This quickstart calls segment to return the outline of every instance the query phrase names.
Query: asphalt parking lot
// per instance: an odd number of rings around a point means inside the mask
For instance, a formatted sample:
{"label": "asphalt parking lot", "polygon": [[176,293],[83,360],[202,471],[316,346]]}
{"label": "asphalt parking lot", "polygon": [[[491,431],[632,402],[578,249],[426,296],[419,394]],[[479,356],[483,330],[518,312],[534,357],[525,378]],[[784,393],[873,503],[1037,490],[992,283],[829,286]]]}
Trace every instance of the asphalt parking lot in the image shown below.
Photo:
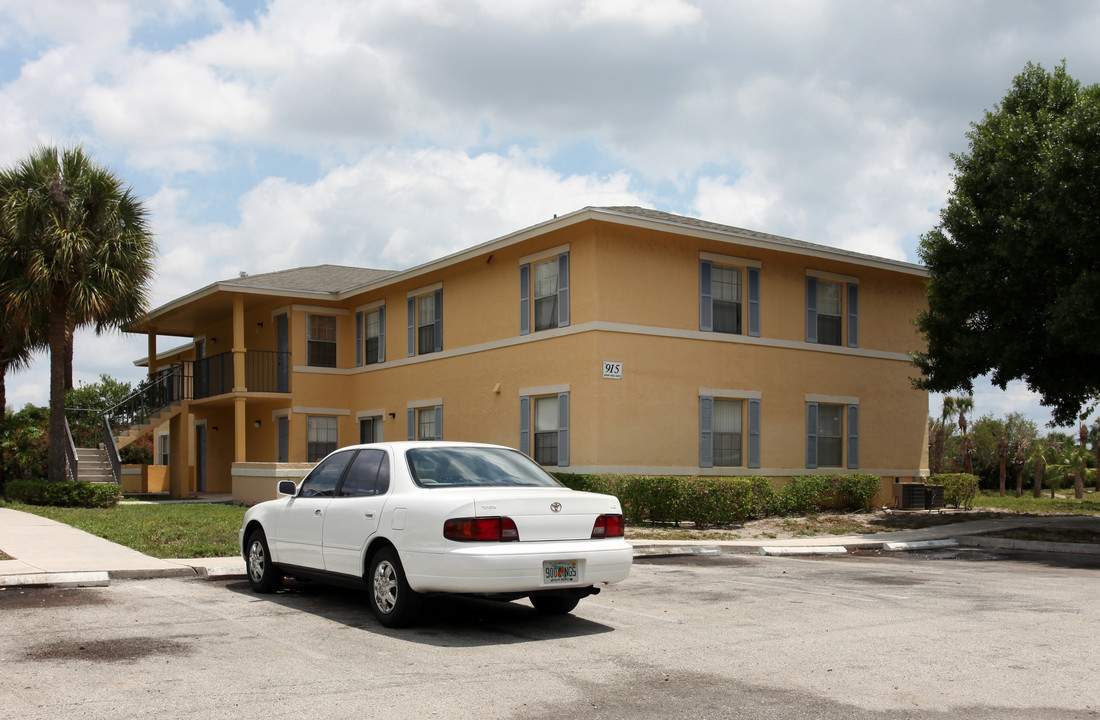
{"label": "asphalt parking lot", "polygon": [[254,596],[244,582],[167,579],[117,582],[106,588],[0,590],[1,716],[14,718],[196,716],[209,717],[562,718],[1086,718],[1100,716],[1100,687],[1094,676],[1100,641],[1100,574],[1091,559],[954,551],[886,557],[874,554],[837,558],[735,556],[652,558],[636,563],[629,580],[581,603],[573,617],[540,617],[526,604],[447,598],[434,600],[422,625],[406,631],[385,630],[372,618],[361,593],[293,581],[278,596]]}

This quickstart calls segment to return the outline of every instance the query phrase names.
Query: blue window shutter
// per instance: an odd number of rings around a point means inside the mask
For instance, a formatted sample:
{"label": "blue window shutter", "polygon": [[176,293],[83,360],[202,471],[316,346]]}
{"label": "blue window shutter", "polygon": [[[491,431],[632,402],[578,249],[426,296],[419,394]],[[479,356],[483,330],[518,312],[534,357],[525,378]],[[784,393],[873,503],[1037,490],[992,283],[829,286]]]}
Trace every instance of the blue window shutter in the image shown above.
{"label": "blue window shutter", "polygon": [[407,418],[408,440],[411,441],[416,440],[416,422],[415,409],[409,408],[407,412]]}
{"label": "blue window shutter", "polygon": [[710,396],[700,396],[699,401],[700,413],[699,417],[700,435],[699,464],[701,468],[708,468],[713,467],[713,414],[714,398]]}
{"label": "blue window shutter", "polygon": [[813,277],[806,277],[806,341],[812,343],[818,343],[817,332],[817,309],[816,305],[817,295],[817,279]]}
{"label": "blue window shutter", "polygon": [[748,399],[748,449],[747,468],[760,468],[761,464],[761,401],[758,399]]}
{"label": "blue window shutter", "polygon": [[848,313],[848,347],[859,347],[858,332],[858,302],[859,286],[856,284],[847,284]]}
{"label": "blue window shutter", "polygon": [[377,361],[381,363],[385,362],[386,332],[385,333],[386,321],[386,310],[385,306],[378,307],[379,319],[379,327],[378,354]]}
{"label": "blue window shutter", "polygon": [[443,347],[442,340],[442,326],[443,322],[442,315],[442,290],[440,289],[435,291],[434,296],[434,309],[435,313],[434,330],[435,344],[434,351],[437,352],[441,351]]}
{"label": "blue window shutter", "polygon": [[443,405],[438,405],[434,407],[435,423],[435,440],[443,440]]}
{"label": "blue window shutter", "polygon": [[713,331],[713,312],[711,282],[711,275],[712,263],[701,259],[700,264],[700,330],[708,332]]}
{"label": "blue window shutter", "polygon": [[559,277],[558,281],[559,285],[558,296],[558,327],[565,327],[570,324],[569,285],[569,253],[561,253],[558,258],[559,266]]}
{"label": "blue window shutter", "polygon": [[355,319],[356,339],[356,366],[358,367],[363,365],[363,349],[364,345],[363,330],[363,313],[357,311]]}
{"label": "blue window shutter", "polygon": [[408,334],[407,339],[408,357],[413,357],[416,353],[416,313],[415,298],[411,297],[408,300]]}
{"label": "blue window shutter", "polygon": [[557,465],[562,468],[570,465],[569,422],[569,392],[563,392],[558,395],[559,428],[558,431],[558,460]]}
{"label": "blue window shutter", "polygon": [[529,456],[531,452],[530,433],[530,423],[531,419],[530,410],[530,396],[520,396],[520,437],[519,450],[523,453]]}
{"label": "blue window shutter", "polygon": [[530,333],[531,316],[530,301],[530,264],[525,264],[520,266],[520,334],[525,335]]}
{"label": "blue window shutter", "polygon": [[757,337],[761,337],[760,296],[760,268],[748,267],[747,273],[748,317],[748,336]]}
{"label": "blue window shutter", "polygon": [[814,402],[807,402],[807,415],[806,468],[813,469],[818,467],[817,446],[818,404]]}
{"label": "blue window shutter", "polygon": [[847,405],[848,421],[848,458],[847,467],[850,469],[858,469],[859,465],[859,405]]}

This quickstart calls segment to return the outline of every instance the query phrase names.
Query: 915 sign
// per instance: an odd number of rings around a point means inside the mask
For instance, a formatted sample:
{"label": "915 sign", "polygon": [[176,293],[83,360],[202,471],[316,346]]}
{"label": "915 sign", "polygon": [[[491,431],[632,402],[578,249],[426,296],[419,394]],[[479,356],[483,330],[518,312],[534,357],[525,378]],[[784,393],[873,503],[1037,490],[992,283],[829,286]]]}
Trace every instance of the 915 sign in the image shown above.
{"label": "915 sign", "polygon": [[622,379],[623,375],[622,374],[623,367],[621,362],[605,362],[603,364],[603,377],[609,379]]}

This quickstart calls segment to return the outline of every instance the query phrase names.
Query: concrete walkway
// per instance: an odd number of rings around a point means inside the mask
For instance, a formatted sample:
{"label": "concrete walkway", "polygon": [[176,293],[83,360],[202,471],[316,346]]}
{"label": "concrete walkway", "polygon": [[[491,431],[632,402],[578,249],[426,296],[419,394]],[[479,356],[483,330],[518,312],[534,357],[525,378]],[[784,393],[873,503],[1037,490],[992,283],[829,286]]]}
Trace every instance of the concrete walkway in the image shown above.
{"label": "concrete walkway", "polygon": [[[113,579],[135,579],[168,577],[245,578],[245,565],[242,557],[161,560],[55,521],[7,508],[0,508],[0,549],[14,560],[0,560],[0,588],[31,586],[105,586]],[[739,539],[718,541],[684,541],[634,540],[635,556],[662,555],[718,555],[736,553],[775,555],[843,554],[851,550],[868,549],[907,550],[946,545],[968,545],[1048,552],[1074,552],[1100,555],[1100,545],[1076,543],[1019,541],[980,537],[981,533],[1025,527],[1043,527],[1100,531],[1100,516],[1027,516],[1023,515],[1006,518],[968,521],[924,529],[886,532],[864,535],[811,537],[784,539]]]}

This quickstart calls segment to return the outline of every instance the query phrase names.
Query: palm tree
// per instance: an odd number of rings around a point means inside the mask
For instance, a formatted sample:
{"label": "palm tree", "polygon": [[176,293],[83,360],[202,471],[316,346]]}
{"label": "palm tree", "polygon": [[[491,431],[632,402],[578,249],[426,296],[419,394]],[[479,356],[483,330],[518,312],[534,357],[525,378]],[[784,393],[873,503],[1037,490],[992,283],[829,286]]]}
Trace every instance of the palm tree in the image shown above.
{"label": "palm tree", "polygon": [[[1033,466],[1034,476],[1033,493],[1033,497],[1037,498],[1040,497],[1046,469],[1047,455],[1052,449],[1047,440],[1041,438],[1037,438],[1030,445],[1028,449],[1028,454]],[[1053,499],[1053,488],[1051,492]]]}
{"label": "palm tree", "polygon": [[1097,471],[1088,467],[1091,454],[1087,446],[1075,444],[1069,446],[1063,450],[1058,462],[1051,466],[1051,470],[1061,474],[1066,477],[1072,477],[1074,481],[1074,490],[1075,498],[1079,500],[1083,498],[1084,482],[1087,476],[1091,475]]}
{"label": "palm tree", "polygon": [[0,251],[0,263],[5,268],[2,292],[12,306],[27,318],[45,318],[51,370],[50,393],[49,479],[56,482],[65,478],[65,407],[66,359],[72,340],[72,329],[93,325],[97,332],[119,327],[146,311],[155,247],[144,206],[115,174],[95,163],[81,148],[39,147],[16,166],[0,173],[0,211],[6,231]]}
{"label": "palm tree", "polygon": [[930,439],[929,444],[931,470],[932,474],[938,474],[943,472],[944,456],[947,438],[950,432],[947,425],[947,420],[956,414],[956,399],[952,396],[944,396],[941,411],[941,417],[937,420],[929,418]]}

